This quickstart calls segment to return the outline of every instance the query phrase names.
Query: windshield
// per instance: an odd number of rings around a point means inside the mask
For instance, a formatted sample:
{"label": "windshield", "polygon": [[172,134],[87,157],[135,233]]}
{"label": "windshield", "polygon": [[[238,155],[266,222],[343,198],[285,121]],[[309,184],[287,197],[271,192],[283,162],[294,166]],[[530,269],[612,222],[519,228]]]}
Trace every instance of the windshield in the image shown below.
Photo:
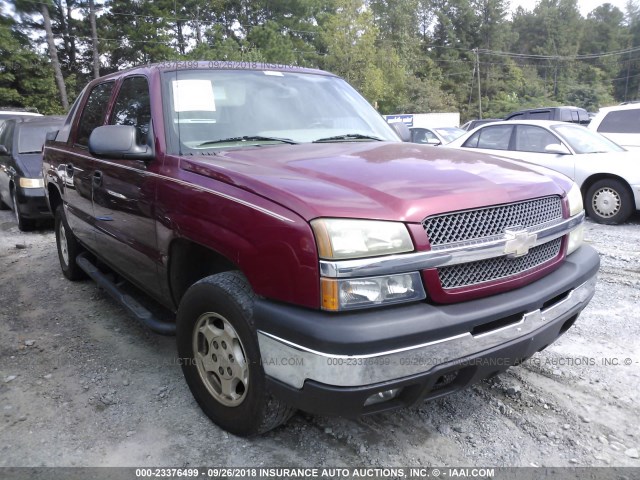
{"label": "windshield", "polygon": [[560,135],[571,147],[577,154],[601,153],[625,151],[623,148],[605,137],[582,126],[568,125],[555,125],[551,128]]}
{"label": "windshield", "polygon": [[466,133],[466,131],[460,128],[450,127],[442,127],[440,128],[435,128],[435,130],[447,143],[451,142],[456,139],[462,135]]}
{"label": "windshield", "polygon": [[60,128],[60,124],[54,124],[32,125],[24,124],[20,126],[18,134],[18,152],[22,154],[27,153],[40,153],[44,144],[48,132],[54,131]]}
{"label": "windshield", "polygon": [[283,71],[200,70],[182,70],[175,72],[163,72],[166,123],[169,139],[169,150],[173,153],[194,153],[198,151],[296,143],[360,141],[399,141],[398,137],[381,116],[351,87],[343,80],[332,76]]}

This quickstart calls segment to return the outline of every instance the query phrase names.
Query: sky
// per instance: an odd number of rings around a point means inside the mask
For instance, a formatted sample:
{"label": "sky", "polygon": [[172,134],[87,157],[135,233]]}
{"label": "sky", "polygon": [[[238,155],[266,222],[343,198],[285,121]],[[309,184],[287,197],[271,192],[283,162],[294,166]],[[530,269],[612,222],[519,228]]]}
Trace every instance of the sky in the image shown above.
{"label": "sky", "polygon": [[[607,1],[599,0],[578,0],[578,7],[582,15],[585,17],[593,10],[604,3],[609,3],[619,8],[624,14],[627,0],[611,0]],[[510,0],[511,10],[515,10],[518,6],[522,6],[526,10],[532,11],[535,6],[538,3],[537,0]]]}

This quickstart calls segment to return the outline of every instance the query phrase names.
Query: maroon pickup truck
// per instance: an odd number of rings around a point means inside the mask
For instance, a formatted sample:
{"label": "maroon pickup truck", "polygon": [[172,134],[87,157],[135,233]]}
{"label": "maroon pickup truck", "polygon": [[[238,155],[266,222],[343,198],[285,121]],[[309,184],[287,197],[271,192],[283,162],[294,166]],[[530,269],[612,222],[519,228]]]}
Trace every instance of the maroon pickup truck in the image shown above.
{"label": "maroon pickup truck", "polygon": [[[551,344],[574,323],[593,295],[600,260],[594,249],[582,244],[584,212],[579,188],[563,175],[493,156],[400,142],[406,132],[395,130],[345,81],[327,72],[270,65],[185,62],[136,68],[94,80],[82,92],[61,129],[46,140],[43,171],[49,205],[56,218],[56,236],[62,272],[72,281],[89,275],[155,332],[177,335],[178,354],[188,386],[204,411],[219,426],[238,435],[257,434],[283,423],[297,409],[324,415],[355,416],[406,406],[445,395],[514,366]],[[175,313],[175,322],[161,322],[113,280],[114,273]]]}

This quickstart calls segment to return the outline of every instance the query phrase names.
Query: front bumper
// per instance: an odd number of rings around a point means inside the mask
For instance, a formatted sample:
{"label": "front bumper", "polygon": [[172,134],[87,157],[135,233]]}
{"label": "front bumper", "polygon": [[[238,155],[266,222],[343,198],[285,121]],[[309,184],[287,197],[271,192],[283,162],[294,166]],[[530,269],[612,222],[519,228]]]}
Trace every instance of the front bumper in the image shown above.
{"label": "front bumper", "polygon": [[[255,312],[263,366],[273,391],[295,407],[315,413],[351,416],[399,407],[433,395],[439,396],[457,390],[518,363],[547,346],[570,327],[594,294],[599,258],[593,247],[583,246],[565,260],[560,268],[543,278],[522,288],[490,297],[452,305],[417,304],[343,315],[310,312],[260,301]],[[402,387],[399,397],[391,401],[365,406],[365,400],[376,393]],[[453,378],[445,372],[455,372]],[[446,388],[441,384],[446,376]]]}
{"label": "front bumper", "polygon": [[636,210],[640,210],[640,185],[632,185],[632,189],[634,196],[635,202],[635,206]]}
{"label": "front bumper", "polygon": [[17,203],[18,203],[17,207],[22,216],[28,219],[51,219],[53,216],[49,208],[45,195],[44,188],[22,188],[18,187],[16,191]]}

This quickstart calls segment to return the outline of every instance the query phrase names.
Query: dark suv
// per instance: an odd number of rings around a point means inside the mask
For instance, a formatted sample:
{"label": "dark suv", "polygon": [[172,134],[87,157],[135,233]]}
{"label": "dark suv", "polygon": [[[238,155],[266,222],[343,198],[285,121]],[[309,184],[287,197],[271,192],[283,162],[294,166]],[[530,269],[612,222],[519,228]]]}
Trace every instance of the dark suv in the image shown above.
{"label": "dark suv", "polygon": [[551,120],[575,123],[585,125],[589,124],[591,119],[587,111],[582,108],[571,106],[562,106],[560,107],[545,107],[533,109],[528,109],[515,112],[505,116],[504,120]]}

